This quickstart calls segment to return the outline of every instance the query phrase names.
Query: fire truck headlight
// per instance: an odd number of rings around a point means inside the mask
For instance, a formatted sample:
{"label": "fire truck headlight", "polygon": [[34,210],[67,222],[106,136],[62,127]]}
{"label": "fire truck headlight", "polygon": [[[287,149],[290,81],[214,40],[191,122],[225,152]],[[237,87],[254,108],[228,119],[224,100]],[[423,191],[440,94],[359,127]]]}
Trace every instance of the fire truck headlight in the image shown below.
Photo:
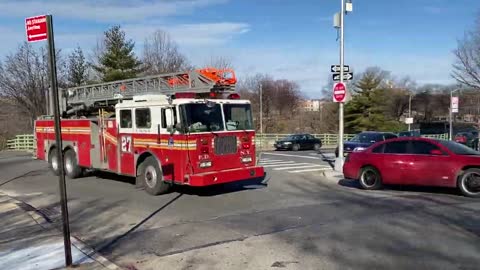
{"label": "fire truck headlight", "polygon": [[243,162],[241,163],[248,163],[252,162],[252,157],[250,156],[245,156],[247,157],[242,157],[241,161]]}
{"label": "fire truck headlight", "polygon": [[199,167],[202,168],[207,168],[212,166],[212,162],[210,161],[203,161],[205,162],[200,162]]}

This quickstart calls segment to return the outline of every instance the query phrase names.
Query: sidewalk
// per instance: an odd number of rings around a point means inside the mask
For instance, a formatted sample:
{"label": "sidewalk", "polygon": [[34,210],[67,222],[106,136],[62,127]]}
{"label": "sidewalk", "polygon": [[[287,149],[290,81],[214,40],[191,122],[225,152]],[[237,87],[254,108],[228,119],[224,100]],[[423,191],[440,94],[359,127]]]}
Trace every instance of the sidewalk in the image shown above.
{"label": "sidewalk", "polygon": [[[13,270],[17,269],[26,270],[33,269],[38,270],[65,269],[63,237],[62,233],[50,224],[30,206],[7,196],[0,191],[0,269],[6,269]],[[119,269],[118,267],[97,254],[86,246],[73,237],[71,237],[72,245],[72,256],[75,267],[73,269],[93,270],[108,269]]]}

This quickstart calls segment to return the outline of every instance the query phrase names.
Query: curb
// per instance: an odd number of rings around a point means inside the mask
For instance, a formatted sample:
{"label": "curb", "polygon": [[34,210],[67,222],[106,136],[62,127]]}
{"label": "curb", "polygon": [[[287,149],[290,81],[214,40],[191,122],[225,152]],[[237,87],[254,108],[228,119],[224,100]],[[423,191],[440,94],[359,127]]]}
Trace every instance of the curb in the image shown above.
{"label": "curb", "polygon": [[323,171],[322,172],[323,176],[327,178],[332,178],[342,180],[340,179],[344,179],[344,177],[343,173],[338,172],[332,169],[333,170]]}
{"label": "curb", "polygon": [[[10,196],[0,191],[0,195],[8,198],[9,203],[16,205],[16,207],[20,208],[28,214],[37,224],[46,229],[54,229],[60,231],[59,229],[49,222],[47,218],[39,212],[36,208],[29,204],[17,199]],[[90,258],[98,263],[107,269],[113,269],[111,270],[123,269],[103,256],[98,253],[92,248],[90,247],[81,240],[75,236],[71,234],[71,243],[86,256]]]}

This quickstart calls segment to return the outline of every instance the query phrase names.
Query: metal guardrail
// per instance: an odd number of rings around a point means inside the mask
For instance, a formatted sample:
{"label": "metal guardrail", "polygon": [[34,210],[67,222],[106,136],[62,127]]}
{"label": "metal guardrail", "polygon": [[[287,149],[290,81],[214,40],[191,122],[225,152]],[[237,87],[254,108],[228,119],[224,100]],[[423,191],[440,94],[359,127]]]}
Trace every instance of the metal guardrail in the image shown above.
{"label": "metal guardrail", "polygon": [[[286,137],[293,134],[265,134],[261,135],[257,133],[255,141],[257,147],[264,149],[268,149],[273,148],[275,141]],[[332,148],[338,146],[338,134],[310,134],[317,138],[321,139],[323,148]],[[448,134],[425,134],[421,137],[436,139],[440,139],[447,140],[448,138]],[[349,140],[355,136],[355,134],[344,134],[344,141]]]}
{"label": "metal guardrail", "polygon": [[[13,139],[7,141],[7,150],[13,150],[34,151],[36,146],[34,136],[33,134],[26,134],[22,135],[18,135]],[[255,140],[256,147],[263,149],[267,149],[272,148],[275,141],[283,138],[292,134],[263,134],[261,135],[257,133]],[[338,143],[338,134],[311,134],[315,137],[321,139],[323,147],[335,147]],[[436,135],[422,135],[422,137],[437,139],[448,139],[448,134],[440,134]],[[344,134],[344,140],[348,140],[354,137],[354,134]]]}
{"label": "metal guardrail", "polygon": [[23,135],[17,135],[14,139],[8,140],[7,141],[6,146],[7,150],[29,151],[34,151],[36,147],[35,142],[34,135],[32,134],[25,134]]}

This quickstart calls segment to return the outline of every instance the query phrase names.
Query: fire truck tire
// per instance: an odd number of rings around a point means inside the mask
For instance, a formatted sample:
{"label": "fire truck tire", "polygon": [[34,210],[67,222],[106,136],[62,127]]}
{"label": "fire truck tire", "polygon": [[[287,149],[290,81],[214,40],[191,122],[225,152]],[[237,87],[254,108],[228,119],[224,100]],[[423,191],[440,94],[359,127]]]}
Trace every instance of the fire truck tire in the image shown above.
{"label": "fire truck tire", "polygon": [[140,171],[137,177],[138,177],[137,181],[141,183],[145,189],[148,194],[154,195],[158,195],[167,193],[171,189],[172,185],[163,181],[163,175],[161,170],[157,161],[154,157],[150,156],[145,159],[139,167]]}
{"label": "fire truck tire", "polygon": [[49,166],[53,173],[58,176],[59,172],[59,163],[58,159],[57,150],[55,147],[52,147],[49,152],[48,159]]}
{"label": "fire truck tire", "polygon": [[64,155],[64,159],[65,173],[68,178],[73,179],[80,177],[82,174],[82,169],[78,164],[78,162],[75,151],[71,149],[70,149],[66,151]]}

